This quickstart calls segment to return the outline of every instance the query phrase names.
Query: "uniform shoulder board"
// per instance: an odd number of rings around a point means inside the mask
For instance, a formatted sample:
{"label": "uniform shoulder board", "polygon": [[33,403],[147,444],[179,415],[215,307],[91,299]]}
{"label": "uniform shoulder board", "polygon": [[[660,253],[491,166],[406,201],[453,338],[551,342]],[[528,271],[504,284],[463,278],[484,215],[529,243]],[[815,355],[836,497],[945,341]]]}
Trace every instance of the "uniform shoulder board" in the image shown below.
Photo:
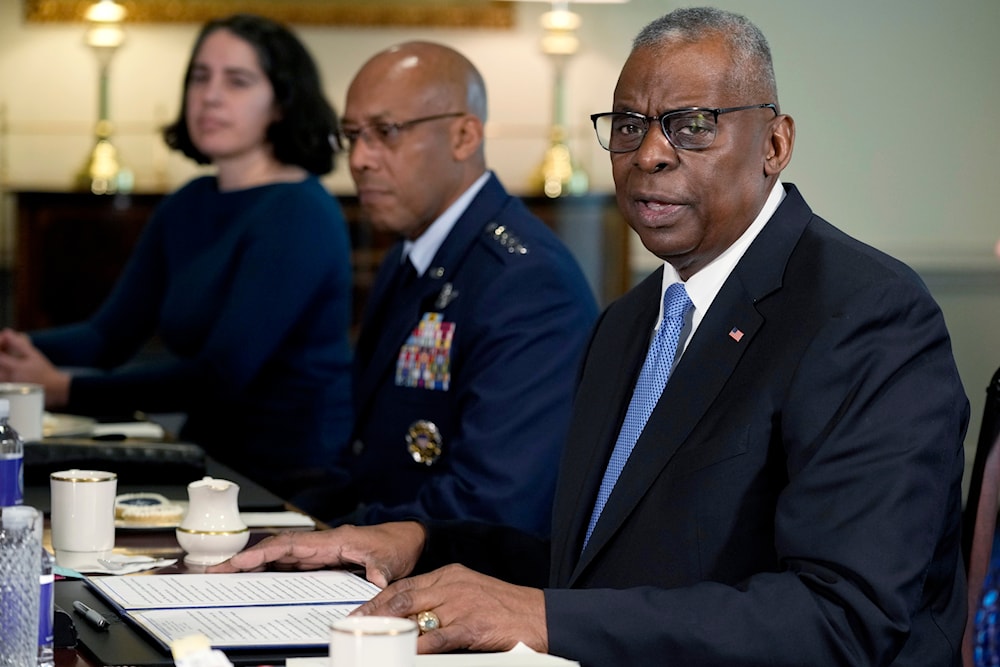
{"label": "uniform shoulder board", "polygon": [[493,243],[495,243],[510,254],[516,254],[523,255],[528,254],[529,250],[521,241],[517,236],[512,233],[503,225],[491,221],[484,229],[484,232]]}

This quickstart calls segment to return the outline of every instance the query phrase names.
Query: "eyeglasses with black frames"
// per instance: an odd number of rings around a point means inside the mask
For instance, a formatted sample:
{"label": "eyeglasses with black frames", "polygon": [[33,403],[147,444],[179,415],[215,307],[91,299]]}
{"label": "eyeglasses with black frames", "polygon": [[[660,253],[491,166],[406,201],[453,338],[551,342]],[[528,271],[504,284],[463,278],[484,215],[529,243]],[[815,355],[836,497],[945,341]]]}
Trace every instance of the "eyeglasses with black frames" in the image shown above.
{"label": "eyeglasses with black frames", "polygon": [[605,112],[591,115],[599,143],[605,149],[613,153],[627,153],[637,150],[642,143],[652,123],[658,122],[669,143],[676,149],[701,150],[708,148],[713,142],[717,134],[719,115],[745,110],[769,108],[778,116],[776,103],[765,103],[752,105],[724,108],[708,108],[694,107],[668,111],[658,116],[648,116],[635,112]]}
{"label": "eyeglasses with black frames", "polygon": [[340,132],[343,143],[349,148],[353,146],[360,140],[364,140],[369,146],[380,145],[392,148],[397,145],[403,132],[419,124],[447,118],[454,118],[466,115],[466,112],[452,112],[432,115],[395,123],[377,122],[358,127],[343,127]]}

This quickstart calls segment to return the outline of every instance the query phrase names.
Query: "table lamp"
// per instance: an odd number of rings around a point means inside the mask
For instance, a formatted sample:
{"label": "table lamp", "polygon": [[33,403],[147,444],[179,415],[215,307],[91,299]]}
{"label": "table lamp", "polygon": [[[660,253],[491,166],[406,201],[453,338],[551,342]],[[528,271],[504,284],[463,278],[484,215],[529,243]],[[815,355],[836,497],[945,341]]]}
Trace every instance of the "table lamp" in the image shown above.
{"label": "table lamp", "polygon": [[[579,50],[579,40],[575,34],[581,23],[581,17],[569,9],[571,0],[545,0],[551,3],[551,9],[542,15],[541,23],[544,33],[541,42],[541,49],[553,62],[553,79],[552,108],[549,135],[549,145],[545,152],[541,163],[531,177],[531,187],[551,198],[567,195],[585,194],[589,187],[589,178],[573,157],[568,146],[569,129],[566,120],[566,93],[565,72],[569,59]],[[622,4],[629,0],[572,0],[579,3],[600,4]]]}
{"label": "table lamp", "polygon": [[132,172],[120,164],[117,150],[110,140],[113,130],[109,112],[109,75],[110,63],[116,51],[124,41],[124,32],[121,25],[126,13],[124,8],[113,0],[99,0],[87,9],[85,16],[90,25],[85,37],[85,42],[95,53],[99,66],[98,119],[95,129],[95,144],[84,166],[77,176],[77,184],[80,189],[88,190],[96,194],[112,194],[131,191],[133,183]]}

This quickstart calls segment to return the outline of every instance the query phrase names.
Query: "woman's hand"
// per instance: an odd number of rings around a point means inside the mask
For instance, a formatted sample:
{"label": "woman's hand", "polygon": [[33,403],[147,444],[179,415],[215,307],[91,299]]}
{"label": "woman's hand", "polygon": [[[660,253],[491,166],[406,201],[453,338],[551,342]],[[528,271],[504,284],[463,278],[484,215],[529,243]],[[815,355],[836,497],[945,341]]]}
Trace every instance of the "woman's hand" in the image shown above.
{"label": "woman's hand", "polygon": [[0,332],[0,380],[7,382],[22,382],[39,384],[44,387],[45,403],[46,408],[61,408],[68,404],[71,375],[59,370],[32,344],[28,335],[9,329],[5,329]]}

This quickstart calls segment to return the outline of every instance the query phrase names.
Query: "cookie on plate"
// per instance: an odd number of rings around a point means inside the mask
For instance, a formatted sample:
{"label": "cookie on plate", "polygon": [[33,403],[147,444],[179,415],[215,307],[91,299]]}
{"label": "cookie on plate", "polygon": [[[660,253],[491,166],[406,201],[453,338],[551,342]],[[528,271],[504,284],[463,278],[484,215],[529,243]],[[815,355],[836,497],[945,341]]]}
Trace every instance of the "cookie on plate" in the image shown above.
{"label": "cookie on plate", "polygon": [[182,506],[171,501],[161,494],[144,492],[117,495],[115,501],[115,519],[125,522],[136,524],[159,524],[178,523],[182,520],[184,510]]}

